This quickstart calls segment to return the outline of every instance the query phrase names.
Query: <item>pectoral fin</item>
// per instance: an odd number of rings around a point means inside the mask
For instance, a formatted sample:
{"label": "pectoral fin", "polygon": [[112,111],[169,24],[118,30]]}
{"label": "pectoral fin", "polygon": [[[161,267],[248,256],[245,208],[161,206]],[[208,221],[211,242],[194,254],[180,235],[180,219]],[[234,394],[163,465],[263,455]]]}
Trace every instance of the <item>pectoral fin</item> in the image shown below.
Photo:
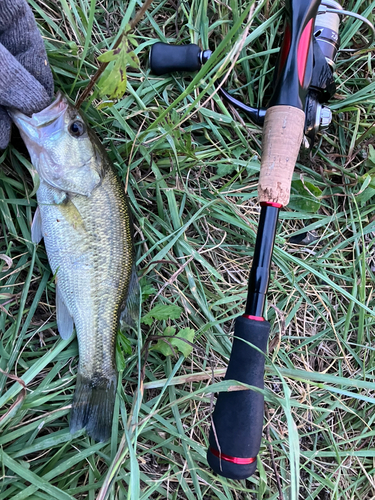
{"label": "pectoral fin", "polygon": [[61,294],[58,284],[56,284],[56,307],[57,325],[59,333],[63,340],[69,339],[73,332],[74,323],[72,317],[69,312]]}
{"label": "pectoral fin", "polygon": [[31,227],[31,239],[33,243],[37,244],[41,241],[43,237],[42,228],[42,223],[40,211],[39,207],[38,206],[34,215]]}
{"label": "pectoral fin", "polygon": [[83,234],[86,232],[85,224],[83,219],[79,211],[71,199],[64,204],[58,205],[59,209],[62,215],[72,228],[79,232]]}

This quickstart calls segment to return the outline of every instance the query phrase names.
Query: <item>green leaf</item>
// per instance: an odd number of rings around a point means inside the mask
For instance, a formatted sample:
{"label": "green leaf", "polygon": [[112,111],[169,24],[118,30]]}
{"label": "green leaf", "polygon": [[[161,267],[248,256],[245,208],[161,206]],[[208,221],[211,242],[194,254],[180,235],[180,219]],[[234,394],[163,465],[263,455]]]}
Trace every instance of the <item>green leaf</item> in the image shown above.
{"label": "green leaf", "polygon": [[68,47],[70,51],[71,51],[73,55],[77,55],[78,53],[78,48],[77,44],[73,41],[69,41],[67,44]]}
{"label": "green leaf", "polygon": [[130,23],[127,23],[124,29],[124,33],[127,35],[131,30],[131,26]]}
{"label": "green leaf", "polygon": [[176,329],[172,327],[167,327],[161,336],[162,337],[151,350],[155,350],[161,353],[165,356],[172,356],[176,350],[183,354],[186,358],[191,354],[193,347],[191,344],[193,342],[195,333],[193,329],[189,328],[186,328],[179,331],[178,335],[175,336]]}
{"label": "green leaf", "polygon": [[134,47],[138,47],[139,45],[135,37],[134,36],[129,34],[128,37],[129,43],[131,43]]}
{"label": "green leaf", "polygon": [[291,198],[288,206],[293,210],[301,211],[311,213],[316,213],[319,209],[321,205],[319,198],[322,194],[321,190],[309,181],[293,180],[291,186]]}
{"label": "green leaf", "polygon": [[108,96],[112,99],[114,99],[122,97],[126,90],[127,82],[127,76],[126,71],[128,66],[135,68],[139,68],[140,63],[134,51],[130,50],[129,41],[129,37],[124,35],[119,46],[115,49],[106,52],[100,55],[97,59],[102,63],[109,63],[98,83],[99,92],[101,97]]}
{"label": "green leaf", "polygon": [[98,61],[102,63],[109,62],[113,61],[114,60],[118,57],[117,54],[114,53],[114,50],[110,50],[102,54],[98,57]]}
{"label": "green leaf", "polygon": [[127,57],[128,65],[136,69],[139,68],[140,63],[138,58],[134,51],[132,51],[127,53]]}
{"label": "green leaf", "polygon": [[357,201],[362,205],[366,203],[369,200],[375,195],[375,180],[373,176],[367,173],[358,180],[362,181],[362,185],[359,193],[357,196]]}
{"label": "green leaf", "polygon": [[160,321],[170,319],[177,319],[181,316],[182,308],[178,306],[174,305],[157,304],[154,308],[145,315],[141,320],[141,322],[147,325],[151,325],[155,319]]}
{"label": "green leaf", "polygon": [[146,277],[140,279],[141,297],[141,299],[142,303],[147,300],[149,296],[154,295],[155,295],[157,291],[154,286],[150,283]]}
{"label": "green leaf", "polygon": [[114,99],[122,97],[126,90],[127,82],[126,69],[121,68],[121,63],[117,60],[116,62],[112,61],[107,67],[98,83],[99,91],[101,97],[108,96],[112,99]]}
{"label": "green leaf", "polygon": [[115,101],[107,99],[105,99],[96,107],[96,109],[100,110],[104,108],[108,108],[112,107],[115,103]]}
{"label": "green leaf", "polygon": [[165,336],[170,336],[170,337],[175,335],[176,333],[176,328],[169,326],[165,328],[163,334]]}
{"label": "green leaf", "polygon": [[177,338],[172,339],[171,344],[177,348],[185,357],[188,357],[191,353],[194,347],[189,343],[193,343],[195,332],[192,328],[184,328],[178,332]]}
{"label": "green leaf", "polygon": [[368,157],[365,163],[366,167],[373,167],[375,164],[375,148],[370,144],[369,146]]}
{"label": "green leaf", "polygon": [[223,177],[230,174],[237,169],[235,164],[220,164],[217,169],[217,175],[221,177]]}
{"label": "green leaf", "polygon": [[172,340],[170,337],[175,335],[176,331],[176,329],[172,327],[167,327],[161,335],[162,338],[159,340],[157,342],[151,349],[159,352],[165,356],[171,356],[175,353],[171,347],[173,338]]}

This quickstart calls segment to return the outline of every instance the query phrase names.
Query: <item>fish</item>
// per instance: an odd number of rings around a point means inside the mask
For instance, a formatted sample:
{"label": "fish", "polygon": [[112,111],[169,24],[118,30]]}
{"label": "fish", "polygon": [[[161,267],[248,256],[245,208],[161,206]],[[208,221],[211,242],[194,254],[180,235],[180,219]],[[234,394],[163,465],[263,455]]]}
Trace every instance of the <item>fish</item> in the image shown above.
{"label": "fish", "polygon": [[133,325],[139,309],[139,288],[136,272],[133,239],[133,228],[129,206],[123,187],[100,141],[78,112],[61,93],[47,108],[29,117],[14,109],[8,110],[26,145],[33,165],[39,176],[40,183],[36,193],[38,206],[31,227],[31,235],[34,243],[39,243],[43,237],[51,270],[55,277],[56,295],[56,314],[58,331],[63,339],[71,338],[75,326],[79,349],[79,359],[75,392],[71,409],[70,428],[71,434],[86,427],[86,433],[96,441],[104,442],[110,439],[118,378],[115,361],[116,337],[120,320],[126,325]]}

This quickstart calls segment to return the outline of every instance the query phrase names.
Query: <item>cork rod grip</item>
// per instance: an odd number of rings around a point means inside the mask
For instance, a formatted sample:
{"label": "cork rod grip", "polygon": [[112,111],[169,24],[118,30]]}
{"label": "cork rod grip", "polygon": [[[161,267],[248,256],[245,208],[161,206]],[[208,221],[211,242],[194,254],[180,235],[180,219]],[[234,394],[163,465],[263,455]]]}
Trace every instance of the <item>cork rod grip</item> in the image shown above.
{"label": "cork rod grip", "polygon": [[271,107],[267,110],[263,129],[262,148],[262,156],[258,192],[260,202],[276,203],[286,206],[289,201],[292,176],[302,140],[304,130],[305,114],[302,110],[291,106],[281,105]]}

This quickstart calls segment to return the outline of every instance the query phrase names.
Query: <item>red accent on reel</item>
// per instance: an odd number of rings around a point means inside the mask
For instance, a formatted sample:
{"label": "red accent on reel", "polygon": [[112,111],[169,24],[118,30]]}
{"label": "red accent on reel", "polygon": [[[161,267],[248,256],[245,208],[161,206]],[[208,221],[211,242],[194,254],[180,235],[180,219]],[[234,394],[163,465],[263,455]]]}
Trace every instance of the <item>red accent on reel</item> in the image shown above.
{"label": "red accent on reel", "polygon": [[265,321],[263,317],[254,316],[245,314],[244,314],[241,316],[251,320],[260,321]]}
{"label": "red accent on reel", "polygon": [[287,23],[286,25],[282,45],[280,51],[280,55],[278,73],[279,74],[284,66],[288,55],[289,53],[291,42],[291,31],[290,27]]}
{"label": "red accent on reel", "polygon": [[304,79],[309,49],[310,46],[311,36],[313,25],[313,18],[307,24],[302,33],[299,42],[297,52],[297,57],[298,75],[300,84],[302,87]]}
{"label": "red accent on reel", "polygon": [[247,465],[252,463],[256,461],[256,457],[246,458],[231,457],[216,450],[211,447],[210,452],[215,456],[225,461],[241,465]]}

